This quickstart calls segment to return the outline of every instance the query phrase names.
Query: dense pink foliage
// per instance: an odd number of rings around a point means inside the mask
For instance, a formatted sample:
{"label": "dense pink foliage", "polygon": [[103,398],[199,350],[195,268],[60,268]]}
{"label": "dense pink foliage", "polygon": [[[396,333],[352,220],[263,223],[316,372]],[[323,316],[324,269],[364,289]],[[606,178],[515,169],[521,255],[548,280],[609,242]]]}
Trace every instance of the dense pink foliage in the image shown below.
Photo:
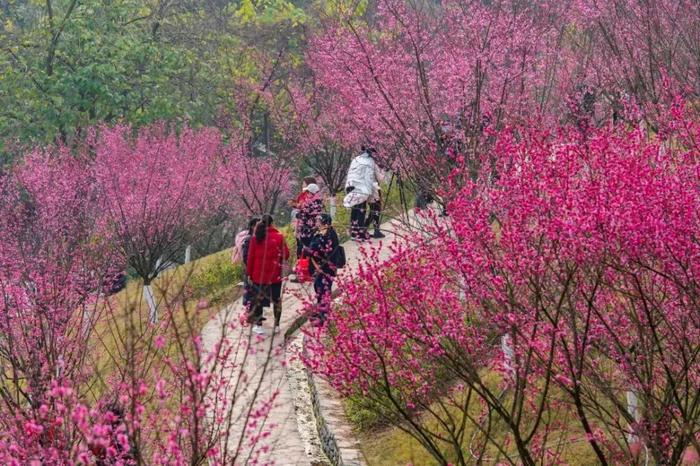
{"label": "dense pink foliage", "polygon": [[318,86],[329,96],[330,112],[338,123],[340,139],[369,142],[379,148],[379,157],[419,189],[446,203],[441,185],[455,167],[465,162],[471,171],[461,174],[464,179],[476,176],[480,161],[493,145],[492,131],[500,131],[504,126],[532,123],[548,125],[574,122],[584,131],[588,125],[600,126],[614,121],[645,122],[646,127],[656,130],[660,102],[667,107],[678,94],[691,101],[698,97],[698,5],[694,2],[615,0],[598,1],[578,0],[573,2],[502,0],[491,1],[451,0],[435,3],[414,1],[380,0],[373,2],[373,15],[361,18],[349,13],[325,22],[322,31],[315,36],[307,56]]}
{"label": "dense pink foliage", "polygon": [[561,2],[524,3],[514,0],[491,2],[442,1],[442,10],[431,11],[427,4],[388,0],[379,2],[376,20],[369,26],[348,18],[315,39],[309,58],[320,83],[335,95],[335,111],[349,121],[345,131],[354,131],[357,140],[372,140],[383,148],[413,153],[422,151],[429,142],[435,143],[445,131],[444,124],[460,122],[462,136],[481,125],[484,117],[499,119],[530,115],[545,96],[538,96],[538,91],[547,92],[547,69],[556,74],[556,66],[551,66],[563,17]]}
{"label": "dense pink foliage", "polygon": [[148,284],[167,263],[178,259],[188,243],[200,235],[223,201],[214,187],[220,165],[222,146],[220,134],[214,129],[193,130],[185,126],[178,133],[163,126],[141,129],[136,136],[132,135],[132,129],[128,127],[101,128],[94,140],[95,156],[93,167],[103,209],[100,225],[125,259]]}
{"label": "dense pink foliage", "polygon": [[[96,195],[90,174],[84,160],[74,158],[62,148],[54,157],[46,153],[38,152],[28,155],[22,163],[2,179],[2,194],[3,214],[0,226],[0,275],[2,312],[2,353],[13,360],[14,376],[27,379],[29,397],[41,397],[45,388],[43,377],[60,370],[71,371],[76,361],[75,346],[82,338],[78,330],[81,320],[86,318],[91,304],[90,295],[101,289],[103,280],[110,272],[109,250],[95,223],[98,213],[97,206],[94,202]],[[85,313],[74,320],[75,314],[80,308]]]}
{"label": "dense pink foliage", "polygon": [[[0,463],[9,465],[118,464],[257,464],[273,425],[264,422],[278,393],[258,394],[264,374],[245,372],[245,359],[257,350],[247,330],[229,324],[207,352],[198,331],[209,307],[185,286],[165,294],[158,323],[139,303],[102,296],[104,284],[130,266],[147,285],[218,221],[271,212],[293,194],[294,155],[333,192],[340,190],[349,159],[362,143],[377,146],[380,162],[447,206],[447,219],[423,211],[418,225],[408,225],[386,263],[371,255],[358,271],[337,282],[342,297],[326,329],[315,331],[308,364],[344,394],[361,397],[443,463],[506,462],[531,465],[565,463],[566,445],[582,445],[599,464],[693,464],[700,450],[700,171],[697,99],[700,94],[700,3],[689,0],[442,0],[376,0],[363,17],[339,12],[321,20],[309,43],[305,76],[282,97],[271,90],[280,62],[260,53],[262,83],[238,80],[232,87],[241,130],[196,129],[159,124],[139,129],[123,126],[97,128],[76,148],[54,147],[34,151],[0,174]],[[262,107],[267,146],[254,146],[253,127]]]}
{"label": "dense pink foliage", "polygon": [[570,38],[573,50],[579,58],[576,70],[580,79],[597,89],[602,99],[616,105],[622,104],[623,94],[634,97],[640,105],[651,104],[661,101],[668,104],[678,92],[688,97],[697,97],[700,90],[700,77],[697,71],[700,59],[697,55],[700,7],[697,2],[685,0],[662,0],[648,1],[622,0],[578,0],[574,2],[576,14],[575,23],[576,29]]}
{"label": "dense pink foliage", "polygon": [[[485,368],[492,368],[517,403],[534,415],[550,384],[558,387],[547,408],[562,410],[577,418],[580,426],[568,433],[572,442],[583,434],[600,461],[629,461],[630,448],[625,439],[629,433],[638,436],[658,463],[676,464],[698,431],[700,385],[698,300],[700,272],[700,160],[695,142],[700,134],[700,126],[677,106],[666,122],[675,129],[666,140],[648,140],[644,132],[620,128],[591,130],[583,140],[578,128],[563,128],[553,135],[537,129],[513,129],[502,132],[495,146],[496,181],[485,176],[454,194],[449,219],[429,221],[427,229],[407,233],[406,242],[388,263],[363,267],[358,276],[340,283],[343,305],[335,315],[333,332],[317,345],[315,368],[346,394],[388,395],[397,410],[428,409],[432,400],[465,385],[503,421],[516,422],[509,430],[525,464],[540,456],[554,462],[557,450],[544,444],[553,423],[530,425],[509,411],[510,405],[490,397]],[[635,391],[644,409],[638,421],[628,415],[625,392]],[[505,359],[499,336],[509,335],[514,357]]]}
{"label": "dense pink foliage", "polygon": [[[216,189],[226,149],[217,131],[183,128],[176,134],[159,125],[133,133],[129,127],[101,128],[74,153],[60,146],[30,153],[0,178],[0,205],[5,213],[0,220],[0,357],[4,374],[0,379],[0,464],[93,464],[98,460],[111,464],[205,464],[256,463],[273,426],[264,422],[276,393],[250,397],[247,391],[263,382],[243,369],[240,356],[253,352],[248,331],[230,324],[214,343],[212,352],[204,351],[196,320],[209,311],[187,288],[168,290],[160,305],[162,317],[157,325],[148,322],[148,313],[140,299],[122,295],[117,299],[101,295],[104,285],[129,264],[147,281],[158,275],[158,265],[182,252],[187,242],[196,238],[231,196],[246,195],[230,187],[225,191]],[[165,347],[171,348],[167,354],[158,354]]]}

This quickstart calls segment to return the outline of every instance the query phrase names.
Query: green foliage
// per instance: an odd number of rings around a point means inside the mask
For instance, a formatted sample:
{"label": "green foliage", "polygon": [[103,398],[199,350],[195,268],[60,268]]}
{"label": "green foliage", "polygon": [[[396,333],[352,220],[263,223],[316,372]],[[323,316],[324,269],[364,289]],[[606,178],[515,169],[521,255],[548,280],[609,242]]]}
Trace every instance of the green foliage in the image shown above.
{"label": "green foliage", "polygon": [[[193,126],[227,124],[226,119],[236,127],[242,120],[251,120],[256,131],[267,111],[258,94],[261,90],[276,92],[291,67],[301,66],[303,26],[307,19],[306,12],[289,0],[247,0],[232,2],[181,2],[153,3],[147,0],[53,0],[41,1],[13,0],[0,3],[0,154],[17,153],[27,144],[43,144],[59,140],[68,145],[85,136],[86,128],[103,123],[127,122],[137,126],[159,120],[188,120]],[[238,88],[250,101],[244,115],[233,97]]]}
{"label": "green foliage", "polygon": [[242,264],[233,264],[230,258],[231,251],[228,249],[204,258],[196,262],[194,266],[193,272],[188,281],[188,286],[192,288],[199,297],[207,297],[216,303],[221,291],[229,287],[234,286],[242,280],[243,272],[243,268]]}
{"label": "green foliage", "polygon": [[358,395],[353,395],[344,399],[344,409],[347,417],[355,429],[366,432],[386,425],[386,420],[381,417],[377,410],[368,406],[370,403],[368,399]]}
{"label": "green foliage", "polygon": [[294,230],[290,224],[287,224],[282,227],[279,227],[279,231],[281,232],[284,237],[285,241],[291,252],[290,257],[290,261],[292,268],[296,263],[296,256],[294,253],[296,246],[296,240]]}
{"label": "green foliage", "polygon": [[240,6],[236,11],[236,17],[240,19],[243,24],[253,23],[255,24],[274,25],[282,22],[289,21],[294,25],[303,24],[306,20],[306,14],[303,9],[296,7],[293,2],[285,0],[241,0]]}
{"label": "green foliage", "polygon": [[117,0],[107,3],[98,0],[46,2],[46,6],[16,3],[2,14],[6,24],[13,25],[3,31],[3,39],[9,43],[0,60],[0,94],[4,106],[0,118],[0,138],[15,137],[21,141],[50,141],[57,138],[69,143],[73,137],[82,135],[86,127],[101,122],[123,120],[141,124],[164,118],[172,118],[183,113],[180,102],[186,101],[182,96],[167,90],[168,84],[184,65],[181,50],[159,40],[156,27],[147,27],[135,18],[140,6],[138,0]]}
{"label": "green foliage", "polygon": [[362,16],[366,13],[369,4],[369,0],[318,0],[318,5],[323,11],[327,15],[331,17],[342,18],[358,18]]}

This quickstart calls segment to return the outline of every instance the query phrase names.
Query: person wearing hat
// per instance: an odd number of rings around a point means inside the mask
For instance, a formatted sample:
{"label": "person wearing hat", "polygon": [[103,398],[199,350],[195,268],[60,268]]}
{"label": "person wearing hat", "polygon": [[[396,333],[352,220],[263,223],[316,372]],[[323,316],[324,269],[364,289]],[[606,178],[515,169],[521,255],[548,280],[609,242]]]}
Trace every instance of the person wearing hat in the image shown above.
{"label": "person wearing hat", "polygon": [[337,268],[333,260],[333,256],[341,245],[336,232],[332,225],[332,219],[329,214],[323,213],[317,217],[317,229],[316,233],[307,249],[311,265],[311,272],[314,278],[314,288],[317,303],[315,311],[310,318],[311,323],[316,326],[322,326],[327,318],[331,303],[331,292],[334,278],[337,272]]}
{"label": "person wearing hat", "polygon": [[[316,227],[316,219],[324,210],[323,201],[319,194],[320,189],[314,177],[305,177],[303,181],[302,190],[296,200],[290,203],[296,210],[295,221],[295,234],[297,245],[296,249],[297,259],[302,258],[304,247],[308,247],[315,233]],[[294,275],[290,277],[291,282],[296,282],[296,276]]]}

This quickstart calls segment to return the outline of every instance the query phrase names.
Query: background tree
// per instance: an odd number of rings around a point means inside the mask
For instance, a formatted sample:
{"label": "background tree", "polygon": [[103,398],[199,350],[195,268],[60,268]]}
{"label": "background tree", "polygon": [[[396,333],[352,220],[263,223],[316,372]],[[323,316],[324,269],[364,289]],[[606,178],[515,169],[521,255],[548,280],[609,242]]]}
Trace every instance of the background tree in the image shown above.
{"label": "background tree", "polygon": [[[272,428],[265,421],[276,392],[261,390],[268,364],[275,355],[272,340],[265,346],[251,339],[250,331],[236,324],[236,315],[221,315],[228,321],[219,334],[213,334],[205,351],[199,330],[210,317],[209,307],[190,292],[190,270],[159,283],[161,322],[153,326],[151,309],[137,296],[130,296],[128,289],[117,297],[106,297],[101,291],[115,271],[123,270],[124,256],[110,244],[120,230],[103,230],[111,218],[105,208],[119,209],[124,215],[116,226],[138,229],[133,235],[147,247],[158,246],[160,214],[182,215],[185,205],[175,205],[179,212],[142,196],[147,189],[129,168],[143,168],[138,159],[124,166],[119,202],[102,204],[101,177],[109,167],[98,167],[106,151],[114,151],[115,158],[145,149],[164,151],[178,160],[159,158],[159,162],[185,162],[185,154],[209,154],[206,143],[218,148],[218,133],[185,131],[180,138],[154,128],[133,139],[125,127],[102,131],[94,148],[95,161],[60,147],[34,152],[12,166],[0,179],[0,204],[7,215],[0,216],[0,461],[4,464],[93,464],[99,462],[145,464],[243,464],[256,461]],[[202,171],[185,164],[169,163],[161,168],[203,175]],[[254,352],[262,367],[251,373],[244,361]],[[153,175],[149,188],[169,192],[165,181]],[[147,210],[138,210],[135,198],[145,203]],[[177,149],[177,157],[165,149]]]}
{"label": "background tree", "polygon": [[352,132],[346,133],[343,129],[350,123],[342,121],[332,110],[329,96],[315,86],[313,81],[300,80],[287,86],[288,105],[274,114],[280,133],[293,154],[291,158],[299,161],[303,168],[319,178],[328,191],[331,217],[336,217],[336,194],[344,191],[346,175],[352,158],[359,153],[360,143],[352,138]]}
{"label": "background tree", "polygon": [[94,0],[37,2],[15,0],[3,4],[0,14],[0,65],[3,78],[0,83],[3,110],[0,114],[0,134],[3,140],[2,152],[7,157],[20,154],[27,144],[61,142],[69,145],[85,136],[86,129],[97,124],[123,122],[138,126],[164,119],[227,127],[233,122],[253,120],[257,143],[274,134],[266,121],[267,110],[254,106],[254,114],[238,115],[232,97],[241,81],[259,83],[262,88],[268,88],[284,77],[292,65],[300,60],[299,43],[301,25],[305,19],[303,10],[284,0],[260,3],[229,1],[222,2],[208,1],[195,4],[185,1],[123,0],[107,3]]}
{"label": "background tree", "polygon": [[483,2],[473,1],[443,2],[439,5],[420,1],[410,2],[376,1],[376,15],[358,18],[353,14],[328,21],[314,40],[309,60],[321,86],[333,96],[335,112],[353,123],[356,139],[371,141],[378,146],[385,162],[423,191],[435,195],[456,165],[467,162],[475,172],[486,127],[500,127],[504,121],[524,116],[537,106],[538,90],[547,84],[544,79],[554,47],[562,33],[563,14],[558,3],[545,2],[537,5],[516,1]]}
{"label": "background tree", "polygon": [[169,264],[178,260],[192,240],[198,238],[208,225],[208,220],[218,212],[222,201],[216,188],[223,149],[220,135],[216,130],[205,129],[196,131],[185,127],[177,133],[163,124],[141,129],[134,137],[129,127],[101,128],[93,143],[95,154],[94,169],[104,211],[100,218],[100,223],[109,241],[113,244],[125,263],[129,265],[143,281],[144,296],[151,309],[151,321],[157,321],[156,305],[151,283]]}
{"label": "background tree", "polygon": [[565,43],[565,48],[571,48],[578,59],[572,70],[580,84],[591,86],[597,106],[608,107],[608,115],[614,111],[618,119],[626,116],[634,121],[644,119],[648,125],[655,127],[658,113],[654,106],[661,102],[668,106],[678,94],[682,94],[690,101],[697,99],[700,89],[697,72],[698,62],[698,18],[700,14],[698,3],[682,1],[654,1],[644,2],[616,0],[603,2],[582,1],[577,4],[577,14]]}

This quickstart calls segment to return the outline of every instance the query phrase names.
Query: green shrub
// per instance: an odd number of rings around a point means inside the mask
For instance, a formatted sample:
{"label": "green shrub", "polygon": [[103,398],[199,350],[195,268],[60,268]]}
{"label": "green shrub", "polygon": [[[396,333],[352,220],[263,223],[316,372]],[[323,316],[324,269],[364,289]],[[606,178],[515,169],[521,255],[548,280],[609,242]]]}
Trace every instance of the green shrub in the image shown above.
{"label": "green shrub", "polygon": [[[345,208],[343,205],[344,194],[340,194],[336,195],[336,214],[333,220],[333,225],[339,237],[340,242],[344,242],[350,239],[349,233],[350,219],[350,209]],[[327,205],[326,209],[330,209]]]}
{"label": "green shrub", "polygon": [[243,264],[232,264],[230,257],[230,249],[208,257],[207,256],[206,260],[196,264],[194,271],[189,280],[189,286],[196,291],[199,296],[217,295],[219,291],[231,286],[235,285],[242,280],[243,272]]}
{"label": "green shrub", "polygon": [[282,234],[290,251],[290,261],[292,268],[296,262],[296,256],[295,252],[296,244],[296,240],[294,230],[290,224],[287,224],[282,227],[278,227],[278,229]]}
{"label": "green shrub", "polygon": [[344,407],[346,415],[354,428],[362,432],[366,432],[386,425],[386,420],[379,413],[377,409],[373,409],[369,407],[369,400],[359,395],[352,395],[344,399]]}

